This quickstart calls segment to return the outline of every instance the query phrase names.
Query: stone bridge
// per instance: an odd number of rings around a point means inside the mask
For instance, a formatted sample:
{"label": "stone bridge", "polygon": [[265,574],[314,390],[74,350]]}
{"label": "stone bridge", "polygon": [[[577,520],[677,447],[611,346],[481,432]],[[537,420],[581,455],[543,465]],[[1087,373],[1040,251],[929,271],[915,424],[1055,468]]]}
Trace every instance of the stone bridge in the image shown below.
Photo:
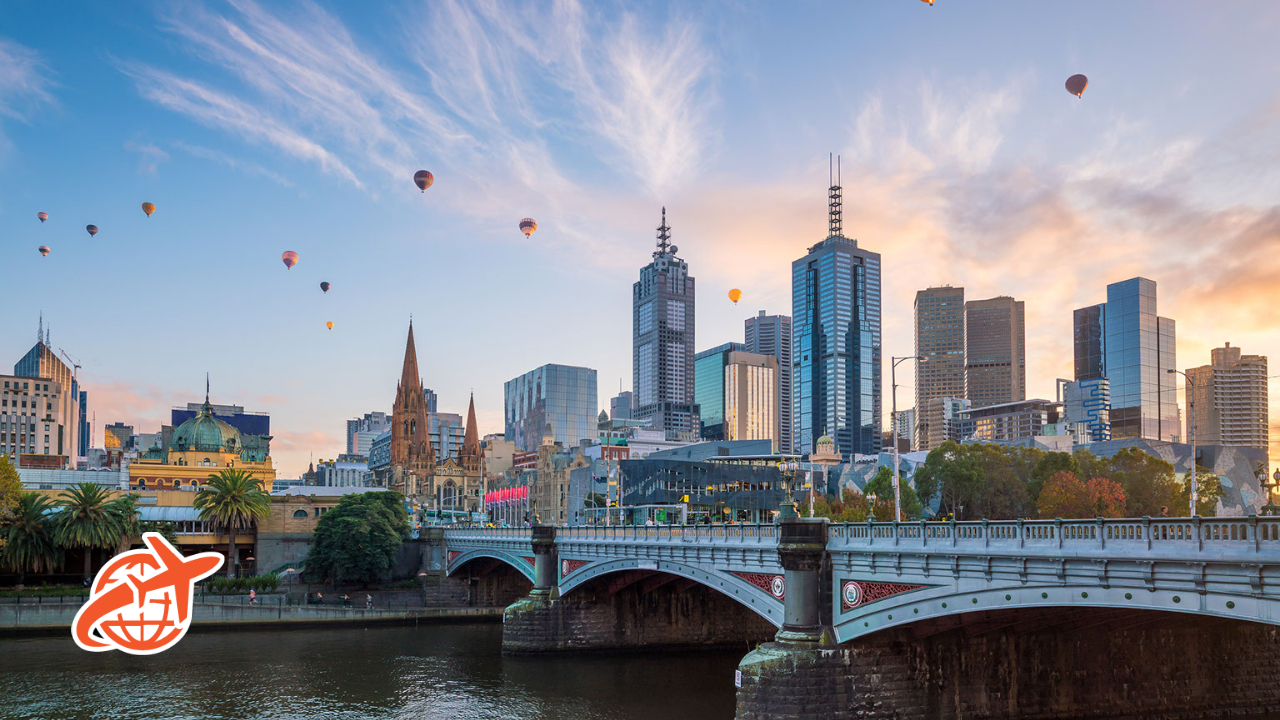
{"label": "stone bridge", "polygon": [[[1243,517],[832,524],[803,520],[775,525],[587,526],[516,529],[451,528],[445,531],[446,573],[454,574],[480,557],[505,564],[534,583],[532,594],[508,609],[503,648],[515,653],[664,645],[749,642],[778,628],[773,639],[748,655],[740,668],[739,717],[1019,717],[1149,715],[1193,717],[1206,712],[1280,709],[1280,518]],[[1169,653],[1160,672],[1147,667],[1152,652]],[[1093,665],[1126,667],[1125,662],[1143,671],[1098,671]],[[1045,677],[1058,677],[1065,687],[1044,687]],[[930,692],[903,692],[914,682]],[[977,685],[972,674],[995,673]],[[831,691],[817,694],[802,689],[817,686]]]}

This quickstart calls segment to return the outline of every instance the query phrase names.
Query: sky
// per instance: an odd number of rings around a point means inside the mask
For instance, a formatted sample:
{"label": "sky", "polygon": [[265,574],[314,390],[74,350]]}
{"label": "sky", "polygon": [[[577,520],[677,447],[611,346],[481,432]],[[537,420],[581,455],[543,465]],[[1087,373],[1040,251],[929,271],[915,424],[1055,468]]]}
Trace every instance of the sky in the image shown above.
{"label": "sky", "polygon": [[[1249,354],[1280,355],[1280,6],[1268,3],[1112,2],[673,2],[438,0],[399,3],[87,2],[59,14],[33,0],[0,4],[0,356],[18,360],[32,344],[41,312],[57,347],[79,361],[100,446],[103,424],[120,421],[155,432],[174,406],[200,400],[207,371],[214,400],[272,414],[273,457],[283,477],[345,450],[345,420],[375,410],[390,412],[412,315],[423,382],[438,393],[440,410],[464,413],[474,391],[481,433],[502,432],[502,383],[543,363],[597,368],[601,406],[631,383],[631,285],[650,258],[662,206],[698,287],[697,348],[742,340],[744,320],[759,310],[790,315],[790,263],[825,236],[829,152],[841,155],[845,234],[883,256],[884,357],[911,354],[913,294],[929,285],[962,285],[970,299],[1010,295],[1027,303],[1028,396],[1053,398],[1055,377],[1072,377],[1072,309],[1104,301],[1106,284],[1141,274],[1159,283],[1159,314],[1176,319],[1179,368],[1207,364],[1210,349],[1229,341]],[[1272,382],[1272,458],[1280,460],[1280,389]],[[1062,83],[1075,72],[1091,78],[1083,98],[1068,95]],[[436,176],[425,194],[412,184],[419,168]],[[910,371],[897,390],[903,408],[913,396]],[[517,230],[526,215],[539,221],[531,240]],[[285,249],[301,255],[290,271],[279,260]]]}

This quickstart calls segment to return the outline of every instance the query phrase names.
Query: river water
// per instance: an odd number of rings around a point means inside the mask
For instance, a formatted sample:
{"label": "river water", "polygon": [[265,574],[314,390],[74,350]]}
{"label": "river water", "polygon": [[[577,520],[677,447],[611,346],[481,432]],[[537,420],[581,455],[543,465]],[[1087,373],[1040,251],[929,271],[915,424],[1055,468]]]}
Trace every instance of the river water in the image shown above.
{"label": "river water", "polygon": [[734,714],[734,669],[748,650],[513,658],[500,655],[502,625],[495,624],[189,633],[175,648],[155,656],[135,657],[116,652],[89,653],[76,648],[69,636],[0,640],[0,718],[65,720],[82,718],[182,720],[306,718],[416,720],[535,718],[577,720],[683,719],[730,720]]}

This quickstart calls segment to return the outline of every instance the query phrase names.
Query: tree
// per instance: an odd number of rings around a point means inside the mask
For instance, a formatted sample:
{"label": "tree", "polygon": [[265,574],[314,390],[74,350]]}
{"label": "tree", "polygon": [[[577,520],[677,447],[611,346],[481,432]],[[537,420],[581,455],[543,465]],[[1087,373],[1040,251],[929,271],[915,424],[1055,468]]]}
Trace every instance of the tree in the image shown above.
{"label": "tree", "polygon": [[[1196,472],[1197,486],[1197,492],[1196,515],[1210,517],[1216,516],[1218,501],[1226,496],[1218,475],[1201,467],[1197,466]],[[1184,480],[1181,484],[1180,499],[1180,508],[1189,508],[1190,502],[1190,483]],[[1180,510],[1176,515],[1183,515]]]}
{"label": "tree", "polygon": [[930,452],[923,463],[913,475],[916,491],[922,503],[929,504],[935,497],[939,499],[939,515],[954,515],[957,507],[969,506],[975,512],[978,492],[983,479],[981,472],[965,447],[948,440]]}
{"label": "tree", "polygon": [[0,555],[0,565],[18,576],[18,585],[23,586],[26,572],[39,573],[50,572],[61,565],[64,553],[56,541],[54,528],[50,518],[55,506],[45,497],[31,491],[19,496],[16,506],[0,526],[0,535],[4,542]]}
{"label": "tree", "polygon": [[13,511],[17,508],[19,499],[23,496],[24,492],[19,473],[7,455],[0,454],[0,519],[4,518],[7,512]]}
{"label": "tree", "polygon": [[130,494],[115,498],[111,503],[111,512],[117,516],[121,529],[121,535],[117,552],[127,551],[134,541],[140,541],[143,530],[143,524],[140,520],[140,514],[137,507],[137,496]]}
{"label": "tree", "polygon": [[1062,518],[1073,519],[1103,517],[1122,517],[1125,512],[1125,493],[1119,484],[1106,478],[1094,478],[1085,483],[1074,473],[1067,470],[1059,470],[1046,480],[1038,499],[1038,506],[1041,518]]}
{"label": "tree", "polygon": [[211,522],[228,530],[229,542],[227,576],[234,576],[237,562],[236,547],[236,531],[254,528],[257,522],[270,514],[270,496],[263,491],[258,480],[246,471],[233,468],[226,468],[215,474],[209,476],[207,485],[198,492],[193,503],[202,520]]}
{"label": "tree", "polygon": [[[1031,506],[1038,506],[1038,497],[1046,480],[1053,475],[1061,471],[1069,472],[1079,477],[1093,477],[1082,473],[1079,459],[1073,453],[1057,452],[1046,452],[1037,461],[1033,467],[1028,483],[1027,492]],[[1088,454],[1088,450],[1081,453]]]}
{"label": "tree", "polygon": [[[863,490],[863,495],[872,496],[890,501],[888,516],[883,517],[877,514],[878,518],[891,521],[893,514],[892,508],[893,492],[893,473],[891,468],[887,466],[881,466],[874,477],[867,484]],[[919,520],[923,515],[923,507],[916,492],[905,479],[899,478],[899,491],[903,520]]]}
{"label": "tree", "polygon": [[1090,477],[1106,477],[1119,483],[1125,492],[1128,515],[1135,517],[1171,515],[1187,515],[1187,501],[1179,505],[1181,487],[1175,478],[1173,465],[1136,447],[1125,447],[1110,457],[1104,471]]}
{"label": "tree", "polygon": [[342,582],[370,583],[377,580],[390,571],[400,547],[409,534],[409,516],[404,507],[404,495],[387,491],[344,496],[335,507],[323,515],[317,523],[310,549],[304,563],[304,576],[310,581],[331,580],[335,586]]}
{"label": "tree", "polygon": [[879,522],[891,519],[893,515],[893,501],[891,493],[886,497],[858,493],[847,488],[843,490],[841,500],[836,500],[829,496],[819,496],[815,498],[814,509],[814,517],[825,517],[834,522],[865,522],[873,515]]}
{"label": "tree", "polygon": [[60,494],[58,504],[61,509],[57,516],[55,538],[63,547],[78,547],[84,549],[84,577],[87,581],[90,576],[92,551],[96,548],[116,548],[120,543],[124,531],[119,510],[120,506],[114,504],[107,489],[94,483],[84,482],[75,485]]}
{"label": "tree", "polygon": [[1086,485],[1086,490],[1094,517],[1113,518],[1126,517],[1126,497],[1123,489],[1117,482],[1104,478],[1091,478]]}
{"label": "tree", "polygon": [[591,492],[584,499],[584,508],[590,509],[593,508],[606,508],[607,502],[604,496],[596,492]]}

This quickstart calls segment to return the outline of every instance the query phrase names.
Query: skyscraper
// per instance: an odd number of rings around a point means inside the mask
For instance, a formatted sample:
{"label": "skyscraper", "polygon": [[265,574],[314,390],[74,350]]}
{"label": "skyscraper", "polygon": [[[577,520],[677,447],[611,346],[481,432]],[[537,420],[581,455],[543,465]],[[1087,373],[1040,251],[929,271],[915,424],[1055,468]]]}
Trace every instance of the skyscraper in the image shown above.
{"label": "skyscraper", "polygon": [[810,247],[806,255],[792,263],[793,294],[793,433],[801,443],[796,452],[812,452],[819,437],[828,435],[835,439],[838,453],[871,455],[879,452],[881,443],[881,260],[879,254],[859,248],[856,241],[842,236],[841,189],[838,179],[829,187],[829,233],[826,239]]}
{"label": "skyscraper", "polygon": [[581,440],[597,438],[598,432],[598,418],[597,373],[594,369],[548,363],[504,383],[505,425],[504,437],[514,442],[517,448],[526,451],[535,451],[541,446],[544,435],[550,435],[565,448],[578,446]]}
{"label": "skyscraper", "polygon": [[730,342],[695,354],[695,399],[700,411],[700,437],[705,440],[725,440],[725,367],[731,352],[746,350],[744,344]]}
{"label": "skyscraper", "polygon": [[1006,296],[965,302],[964,365],[964,397],[969,400],[974,408],[1025,400],[1026,396],[1024,302]]}
{"label": "skyscraper", "polygon": [[[367,456],[374,440],[378,435],[390,429],[392,419],[384,412],[376,411],[371,413],[367,413],[361,418],[346,420],[346,432],[347,440],[346,453]],[[428,415],[432,412],[430,404],[428,404]]]}
{"label": "skyscraper", "polygon": [[78,394],[79,430],[79,439],[78,457],[86,457],[90,446],[91,432],[89,416],[87,408],[87,391],[80,390]]}
{"label": "skyscraper", "polygon": [[773,451],[777,451],[780,432],[778,413],[777,390],[777,360],[775,356],[741,351],[732,351],[727,354],[727,360],[724,370],[724,439],[728,441],[747,440],[770,440]]}
{"label": "skyscraper", "polygon": [[777,369],[778,386],[775,394],[778,400],[777,416],[781,430],[777,445],[778,453],[791,454],[799,443],[793,439],[792,346],[792,318],[785,315],[766,315],[762,309],[758,316],[745,321],[745,348],[747,352],[774,356],[777,360]]}
{"label": "skyscraper", "polygon": [[59,423],[57,436],[52,438],[50,446],[53,454],[67,457],[67,467],[74,468],[80,445],[79,438],[81,423],[79,408],[79,388],[74,371],[60,360],[50,344],[48,333],[40,319],[37,343],[15,364],[13,374],[18,377],[33,378],[46,378],[58,383],[61,390],[57,397]]}
{"label": "skyscraper", "polygon": [[688,273],[687,262],[677,257],[678,247],[670,243],[670,228],[667,224],[664,207],[657,236],[658,242],[650,264],[640,270],[640,280],[633,285],[633,390],[635,394],[632,415],[635,419],[649,419],[653,428],[663,430],[668,440],[694,440],[699,432],[699,409],[694,398],[695,283]]}
{"label": "skyscraper", "polygon": [[[1188,389],[1195,404],[1195,438],[1199,445],[1226,445],[1269,449],[1268,389],[1267,381],[1268,369],[1266,356],[1242,355],[1241,350],[1227,343],[1222,347],[1211,350],[1211,364],[1185,370],[1192,381]],[[1188,416],[1188,427],[1192,423]]]}
{"label": "skyscraper", "polygon": [[[932,398],[965,398],[965,377],[964,288],[943,286],[917,291],[914,304],[915,355],[925,359],[916,363],[915,408],[924,409]],[[921,413],[916,414],[917,425],[908,436],[914,438],[913,445],[916,449],[925,450],[932,449],[930,438],[946,437],[943,428],[929,428],[930,419],[947,417],[944,413]]]}
{"label": "skyscraper", "polygon": [[611,398],[609,413],[612,419],[617,420],[632,419],[633,395],[632,391],[622,391],[616,396]]}
{"label": "skyscraper", "polygon": [[1156,283],[1146,278],[1137,277],[1107,285],[1107,302],[1074,311],[1075,380],[1086,380],[1104,377],[1109,380],[1111,403],[1109,416],[1112,438],[1172,439],[1180,436],[1175,379],[1167,370],[1175,368],[1176,330],[1174,320],[1157,316]]}

